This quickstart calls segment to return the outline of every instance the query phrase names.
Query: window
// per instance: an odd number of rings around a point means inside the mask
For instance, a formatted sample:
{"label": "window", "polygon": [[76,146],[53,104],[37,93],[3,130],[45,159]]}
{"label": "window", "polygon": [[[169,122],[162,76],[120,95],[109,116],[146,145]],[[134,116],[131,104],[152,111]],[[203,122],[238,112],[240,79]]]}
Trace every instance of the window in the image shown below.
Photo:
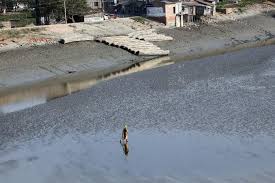
{"label": "window", "polygon": [[173,13],[176,14],[176,7],[173,7]]}
{"label": "window", "polygon": [[99,3],[98,2],[94,2],[94,6],[97,6],[95,7],[99,6]]}

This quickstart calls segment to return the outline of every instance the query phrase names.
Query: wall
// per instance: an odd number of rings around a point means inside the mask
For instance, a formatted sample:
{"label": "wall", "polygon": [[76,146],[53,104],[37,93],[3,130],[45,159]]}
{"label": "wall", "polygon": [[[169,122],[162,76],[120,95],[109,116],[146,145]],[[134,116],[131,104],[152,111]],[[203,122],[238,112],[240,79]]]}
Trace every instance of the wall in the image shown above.
{"label": "wall", "polygon": [[12,28],[12,26],[11,21],[2,21],[1,23],[0,21],[1,26],[0,24],[0,29],[1,27],[6,28]]}
{"label": "wall", "polygon": [[165,24],[168,26],[175,26],[176,18],[176,13],[174,11],[174,7],[176,10],[176,4],[165,4],[165,17],[166,19]]}
{"label": "wall", "polygon": [[234,13],[232,12],[237,11],[237,8],[218,8],[217,11],[218,12],[226,14]]}
{"label": "wall", "polygon": [[104,18],[102,17],[91,17],[85,16],[84,18],[84,22],[88,22],[91,23],[96,22],[100,22],[104,21]]}
{"label": "wall", "polygon": [[[93,9],[101,9],[102,7],[102,0],[87,0],[87,2],[88,6],[92,8]],[[98,4],[98,6],[95,6],[95,2],[99,3]]]}
{"label": "wall", "polygon": [[196,15],[196,8],[197,7],[193,6],[184,5],[184,9],[183,14],[194,15]]}
{"label": "wall", "polygon": [[147,14],[146,12],[147,16],[152,17],[161,17],[165,16],[164,12],[163,7],[147,7]]}
{"label": "wall", "polygon": [[[163,22],[164,23],[168,26],[175,26],[180,24],[181,19],[178,19],[177,21],[176,16],[177,14],[181,13],[182,9],[182,3],[180,2],[172,3],[168,3],[162,2],[158,0],[157,0],[153,2],[154,7],[161,8],[162,6],[164,14],[163,16],[150,16],[149,17],[150,13],[148,13],[148,17],[151,19],[152,19]],[[161,13],[159,12],[154,14],[158,15],[157,14],[161,15]],[[176,21],[178,22],[176,25]],[[152,9],[154,9],[153,7]]]}
{"label": "wall", "polygon": [[207,7],[209,6],[205,7],[204,14],[205,15],[207,16],[212,15],[212,7]]}

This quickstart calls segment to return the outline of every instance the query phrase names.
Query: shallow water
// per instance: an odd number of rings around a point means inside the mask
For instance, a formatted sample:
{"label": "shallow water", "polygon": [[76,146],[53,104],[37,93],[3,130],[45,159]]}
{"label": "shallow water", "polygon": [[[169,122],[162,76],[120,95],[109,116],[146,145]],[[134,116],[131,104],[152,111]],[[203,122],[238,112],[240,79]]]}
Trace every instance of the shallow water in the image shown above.
{"label": "shallow water", "polygon": [[[189,182],[209,183],[250,182],[271,183],[275,182],[275,94],[275,80],[274,76],[275,64],[274,46],[244,50],[239,52],[188,62],[180,63],[103,82],[90,89],[28,109],[0,116],[0,182],[9,183],[79,182],[83,183],[94,182]],[[122,128],[126,123],[129,128],[128,156],[126,156],[119,141]]]}
{"label": "shallow water", "polygon": [[[5,180],[5,182],[17,182],[31,180],[31,182],[43,182],[46,177],[46,182],[88,182],[93,181],[100,182],[111,181],[122,182],[130,179],[134,182],[136,181],[149,180],[164,181],[168,178],[171,182],[182,181],[198,181],[199,178],[203,180],[209,178],[213,181],[219,182],[230,178],[237,181],[241,178],[249,179],[256,175],[268,175],[275,171],[275,139],[265,135],[261,135],[250,138],[242,138],[235,136],[231,136],[203,133],[195,131],[162,133],[157,131],[145,132],[130,132],[129,152],[126,156],[119,141],[118,133],[108,135],[104,134],[90,135],[72,134],[59,138],[39,140],[29,142],[14,149],[10,149],[5,155],[0,157],[0,172],[1,180]],[[271,181],[275,179],[269,175]]]}

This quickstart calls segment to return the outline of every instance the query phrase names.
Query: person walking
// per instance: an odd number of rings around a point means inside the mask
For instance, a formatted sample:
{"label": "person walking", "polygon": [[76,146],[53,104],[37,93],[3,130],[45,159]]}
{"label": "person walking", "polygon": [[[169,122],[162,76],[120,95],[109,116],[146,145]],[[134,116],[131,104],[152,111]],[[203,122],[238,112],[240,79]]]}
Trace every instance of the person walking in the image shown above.
{"label": "person walking", "polygon": [[125,125],[122,131],[122,141],[125,143],[129,142],[128,141],[128,130],[127,125]]}

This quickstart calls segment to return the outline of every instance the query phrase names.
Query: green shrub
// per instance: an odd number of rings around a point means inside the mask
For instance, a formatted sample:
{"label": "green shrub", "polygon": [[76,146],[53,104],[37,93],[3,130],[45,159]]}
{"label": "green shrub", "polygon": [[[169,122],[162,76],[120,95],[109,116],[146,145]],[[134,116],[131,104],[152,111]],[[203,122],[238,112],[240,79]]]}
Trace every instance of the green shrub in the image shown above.
{"label": "green shrub", "polygon": [[222,0],[224,1],[220,1],[217,5],[217,8],[225,8],[225,4],[226,6],[228,4],[228,0]]}
{"label": "green shrub", "polygon": [[14,23],[15,27],[25,27],[25,26],[30,24],[35,23],[35,17],[33,17],[33,15],[31,11],[26,11],[24,12],[12,13],[4,15],[0,15],[0,22],[3,21],[12,21],[16,23]]}
{"label": "green shrub", "polygon": [[0,37],[3,38],[7,39],[14,38],[20,38],[26,36],[27,34],[40,32],[41,31],[45,29],[41,28],[25,28],[23,29],[14,29],[4,30],[0,31]]}
{"label": "green shrub", "polygon": [[251,5],[257,3],[261,3],[264,1],[262,0],[241,0],[238,5],[240,8],[243,8],[249,5]]}
{"label": "green shrub", "polygon": [[133,17],[131,18],[137,22],[144,24],[145,24],[145,20],[146,21],[144,17],[143,17],[137,16],[139,17]]}

